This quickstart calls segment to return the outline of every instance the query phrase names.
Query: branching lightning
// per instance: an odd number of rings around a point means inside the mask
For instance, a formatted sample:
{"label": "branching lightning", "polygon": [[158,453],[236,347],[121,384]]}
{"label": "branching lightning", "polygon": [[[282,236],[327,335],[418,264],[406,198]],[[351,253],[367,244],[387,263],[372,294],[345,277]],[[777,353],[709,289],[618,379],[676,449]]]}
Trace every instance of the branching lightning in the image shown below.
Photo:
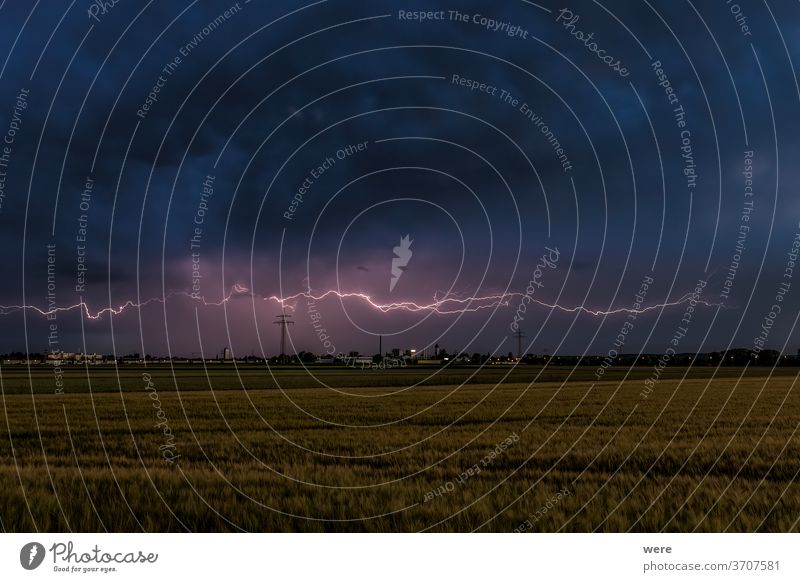
{"label": "branching lightning", "polygon": [[[107,315],[120,315],[130,309],[140,309],[150,304],[159,303],[163,304],[174,297],[185,297],[205,307],[219,307],[235,299],[248,296],[252,298],[275,303],[284,308],[294,309],[299,300],[318,301],[333,297],[343,300],[356,300],[381,313],[400,311],[415,313],[429,312],[441,315],[461,314],[511,306],[515,300],[521,300],[526,294],[517,292],[461,298],[453,295],[446,295],[440,298],[436,295],[430,303],[419,303],[412,301],[381,303],[364,293],[328,290],[316,295],[310,290],[283,297],[275,295],[262,296],[250,291],[246,286],[236,283],[225,297],[218,301],[210,301],[185,291],[172,291],[162,297],[155,297],[139,302],[129,300],[116,307],[107,307],[93,312],[85,301],[71,305],[44,309],[31,305],[0,305],[0,316],[28,309],[43,316],[55,315],[59,313],[82,310],[87,319],[97,320]],[[642,314],[652,311],[676,307],[691,301],[693,297],[690,292],[677,299],[661,303],[657,303],[636,309],[624,307],[608,309],[592,309],[582,305],[566,306],[530,298],[532,302],[544,308],[569,313],[580,313],[595,317],[602,317],[626,314]],[[721,304],[708,302],[699,298],[694,300],[697,304],[709,307],[722,307]]]}

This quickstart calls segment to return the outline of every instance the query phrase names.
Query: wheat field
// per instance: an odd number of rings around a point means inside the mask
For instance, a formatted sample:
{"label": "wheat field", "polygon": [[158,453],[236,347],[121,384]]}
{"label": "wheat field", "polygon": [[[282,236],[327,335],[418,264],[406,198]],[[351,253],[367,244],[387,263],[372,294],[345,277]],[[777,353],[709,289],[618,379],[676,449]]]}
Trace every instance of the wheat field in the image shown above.
{"label": "wheat field", "polygon": [[427,375],[417,371],[363,373],[331,371],[315,379],[301,371],[280,371],[274,379],[264,370],[244,372],[241,380],[231,371],[199,370],[127,370],[120,376],[110,370],[68,370],[63,394],[54,394],[52,370],[3,371],[0,425],[0,518],[3,531],[226,531],[311,532],[622,531],[776,532],[797,531],[800,517],[799,448],[800,399],[794,385],[796,370],[782,370],[768,379],[769,369],[707,371],[670,370],[648,397],[642,396],[644,370],[623,381],[627,369],[618,369],[614,380],[594,383],[584,375],[555,370],[543,381],[531,382],[535,372],[515,372],[503,383],[501,372],[454,372],[408,388]]}

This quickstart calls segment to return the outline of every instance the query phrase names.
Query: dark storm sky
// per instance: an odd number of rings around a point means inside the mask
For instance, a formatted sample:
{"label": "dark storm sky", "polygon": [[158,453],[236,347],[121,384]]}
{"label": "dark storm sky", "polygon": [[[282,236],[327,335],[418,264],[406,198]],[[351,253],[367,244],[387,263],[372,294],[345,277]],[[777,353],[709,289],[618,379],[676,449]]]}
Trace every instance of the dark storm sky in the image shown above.
{"label": "dark storm sky", "polygon": [[[560,249],[558,266],[545,270],[536,300],[599,311],[631,306],[644,276],[654,277],[645,305],[677,300],[708,279],[701,299],[724,307],[698,306],[677,351],[753,346],[782,282],[791,284],[768,326],[767,346],[794,353],[800,341],[795,331],[800,283],[784,275],[800,217],[796,192],[800,98],[796,76],[800,11],[796,4],[755,2],[498,2],[137,2],[122,0],[103,9],[85,0],[68,2],[7,0],[0,5],[0,134],[17,127],[10,148],[0,220],[4,272],[0,303],[48,308],[47,244],[56,244],[54,303],[64,307],[86,299],[90,312],[192,289],[193,269],[201,272],[200,293],[209,303],[221,300],[236,283],[254,291],[236,294],[223,306],[204,306],[182,295],[90,321],[75,310],[57,314],[59,346],[74,350],[165,353],[216,352],[228,344],[238,353],[277,352],[276,304],[261,297],[294,294],[307,289],[366,293],[379,303],[402,301],[428,303],[449,289],[460,298],[524,291],[546,246]],[[516,351],[516,342],[506,338],[521,298],[515,295],[507,306],[459,315],[377,311],[358,299],[318,301],[317,331],[322,327],[338,351],[376,351],[376,333],[385,335],[384,348],[433,345],[472,351]],[[607,353],[626,318],[529,307],[521,324],[534,352]],[[664,351],[685,315],[686,303],[637,317],[623,351]],[[45,350],[51,321],[31,309],[2,315],[2,350]],[[294,302],[294,348],[324,352],[304,298]],[[407,233],[413,241],[413,258],[390,294],[391,251]],[[564,151],[571,169],[565,171],[544,131],[524,114],[528,109],[540,116]],[[288,220],[291,201],[306,178],[328,158],[335,160],[312,182]],[[495,88],[494,94],[453,84],[453,74]],[[410,21],[400,11],[439,11],[440,20]],[[190,247],[201,202],[207,205],[196,250]],[[745,157],[752,150],[752,196],[745,196]],[[653,65],[658,60],[675,95],[671,104]],[[628,69],[624,76],[602,61],[595,49]],[[80,208],[87,177],[93,180],[91,199]],[[155,86],[160,89],[148,111],[138,114]],[[213,194],[203,197],[203,181],[213,175]],[[76,292],[77,275],[85,266],[85,288]],[[24,109],[16,105],[21,90],[29,91]],[[487,29],[480,17],[498,21],[498,30]],[[366,141],[363,151],[336,152]],[[466,15],[467,22],[450,17],[454,9]],[[685,111],[679,128],[675,107]],[[502,100],[503,89],[519,101]],[[687,181],[687,164],[697,175]],[[77,240],[85,223],[86,241]]]}

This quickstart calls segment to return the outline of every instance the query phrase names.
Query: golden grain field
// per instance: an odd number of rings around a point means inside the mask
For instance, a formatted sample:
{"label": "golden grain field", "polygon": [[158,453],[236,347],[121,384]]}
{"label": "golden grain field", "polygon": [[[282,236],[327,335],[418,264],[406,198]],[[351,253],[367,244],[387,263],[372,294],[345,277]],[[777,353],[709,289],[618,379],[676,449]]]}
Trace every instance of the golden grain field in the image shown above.
{"label": "golden grain field", "polygon": [[140,370],[127,370],[121,382],[111,372],[70,372],[63,395],[52,393],[52,370],[34,370],[32,396],[26,372],[15,378],[4,368],[0,424],[0,518],[3,531],[459,531],[797,531],[800,518],[800,403],[793,370],[767,379],[767,371],[725,370],[724,377],[710,378],[712,371],[682,380],[684,370],[672,370],[647,399],[641,395],[642,378],[594,383],[580,375],[533,383],[515,375],[505,384],[492,375],[449,384],[412,387],[385,379],[387,374],[328,376],[333,386],[325,389],[302,372],[285,372],[289,388],[277,389],[266,371],[251,372],[241,384],[233,373],[181,373],[176,383],[169,370],[149,371],[150,389]]}

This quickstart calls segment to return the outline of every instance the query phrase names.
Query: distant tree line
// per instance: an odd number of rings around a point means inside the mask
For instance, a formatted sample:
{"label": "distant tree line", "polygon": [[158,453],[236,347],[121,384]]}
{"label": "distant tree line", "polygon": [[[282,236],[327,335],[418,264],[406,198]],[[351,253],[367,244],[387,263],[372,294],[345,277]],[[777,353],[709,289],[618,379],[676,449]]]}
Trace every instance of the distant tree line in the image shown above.
{"label": "distant tree line", "polygon": [[[700,353],[685,352],[676,354],[670,358],[671,365],[696,366],[800,366],[800,354],[782,354],[776,350],[762,350],[758,352],[751,350],[738,348],[729,350]],[[506,355],[483,354],[476,352],[471,355],[463,352],[451,354],[441,348],[435,358],[424,358],[425,364],[434,361],[444,364],[458,364],[481,365],[498,363],[534,365],[587,366],[599,366],[609,357],[604,355],[588,355],[584,356],[566,355],[528,354],[519,359],[510,352]],[[322,356],[306,351],[301,351],[296,354],[263,358],[254,355],[236,358],[237,362],[280,364],[313,364],[322,360],[343,365],[357,353],[352,351],[349,356],[340,355],[336,357]],[[146,354],[143,358],[138,352],[122,356],[104,355],[101,361],[126,363],[145,362],[199,362],[204,360],[200,357],[178,357],[168,358]],[[655,365],[662,354],[618,354],[611,365],[627,367]],[[46,354],[16,351],[0,355],[0,363],[44,363],[49,359]],[[396,356],[375,354],[367,357],[376,363]],[[418,359],[402,356],[408,364],[414,365]],[[207,357],[204,361],[219,361]]]}

